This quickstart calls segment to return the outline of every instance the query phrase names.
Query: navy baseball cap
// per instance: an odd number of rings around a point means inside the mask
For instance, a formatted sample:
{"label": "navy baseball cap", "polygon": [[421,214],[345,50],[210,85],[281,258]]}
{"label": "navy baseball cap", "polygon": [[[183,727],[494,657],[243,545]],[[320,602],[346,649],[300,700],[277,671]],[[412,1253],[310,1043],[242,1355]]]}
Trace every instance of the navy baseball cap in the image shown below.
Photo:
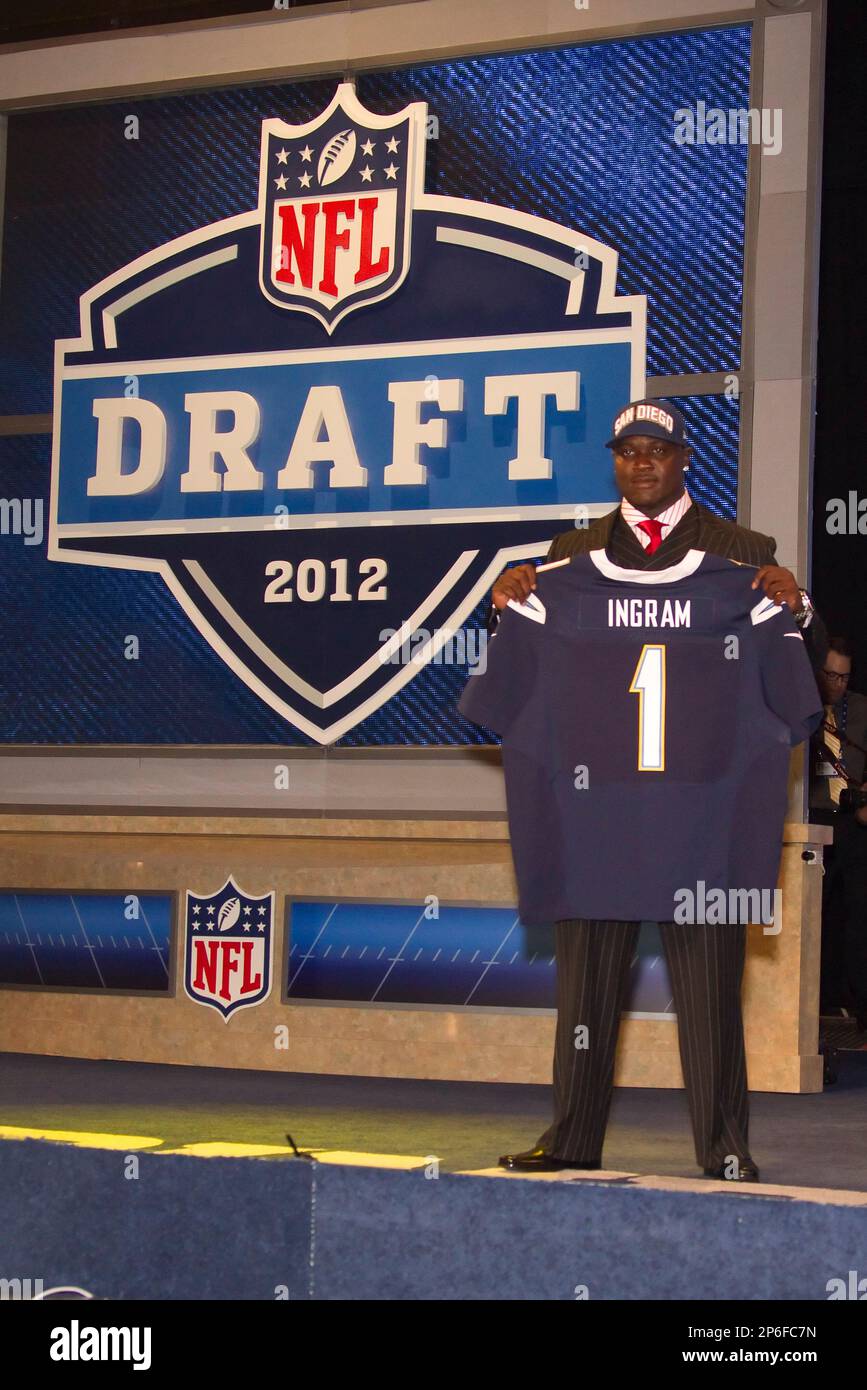
{"label": "navy baseball cap", "polygon": [[685,421],[679,410],[669,402],[661,399],[632,402],[623,408],[613,422],[611,438],[605,447],[614,448],[627,437],[643,435],[658,438],[680,446],[687,446]]}

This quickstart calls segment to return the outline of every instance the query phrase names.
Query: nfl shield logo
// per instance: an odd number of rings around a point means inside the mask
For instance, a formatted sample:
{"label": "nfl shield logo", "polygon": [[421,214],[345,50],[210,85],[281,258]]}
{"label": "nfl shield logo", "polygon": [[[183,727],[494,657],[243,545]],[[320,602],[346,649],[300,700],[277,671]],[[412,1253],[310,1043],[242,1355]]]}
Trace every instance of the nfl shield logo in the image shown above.
{"label": "nfl shield logo", "polygon": [[378,116],[362,107],[350,84],[341,84],[327,110],[314,121],[298,126],[276,119],[263,121],[260,170],[261,261],[260,286],[267,299],[281,307],[314,315],[329,332],[351,311],[385,298],[399,287],[406,275],[410,257],[411,212],[417,194],[423,190],[425,103],[414,103],[395,116]]}
{"label": "nfl shield logo", "polygon": [[[617,252],[578,230],[492,203],[424,192],[426,105],[418,101],[389,116],[366,110],[349,83],[341,83],[323,113],[297,124],[274,118],[262,123],[259,206],[182,236],[134,260],[81,296],[81,336],[58,344],[49,555],[53,560],[160,573],[192,625],[237,679],[309,741],[387,743],[463,742],[468,736],[454,708],[461,671],[485,650],[473,614],[508,561],[543,557],[551,536],[609,510],[615,499],[605,443],[618,406],[645,393],[645,300],[616,294]],[[269,901],[248,899],[231,881],[219,895],[188,898],[187,992],[224,1015],[266,996],[270,981]],[[426,671],[417,698],[402,692],[428,666],[457,668]]]}
{"label": "nfl shield logo", "polygon": [[191,999],[219,1010],[225,1021],[237,1010],[262,1002],[270,992],[275,892],[259,897],[247,895],[230,877],[222,889],[211,895],[201,895],[187,891],[185,905],[186,940],[185,961],[185,991]]}

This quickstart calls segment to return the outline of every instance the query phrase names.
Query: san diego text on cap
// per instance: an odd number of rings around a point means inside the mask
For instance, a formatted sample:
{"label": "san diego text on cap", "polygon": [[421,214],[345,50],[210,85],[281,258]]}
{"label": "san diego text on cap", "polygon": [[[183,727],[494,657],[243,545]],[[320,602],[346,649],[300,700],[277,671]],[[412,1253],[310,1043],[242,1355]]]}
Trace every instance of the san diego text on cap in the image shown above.
{"label": "san diego text on cap", "polygon": [[685,421],[678,409],[666,400],[644,400],[628,404],[615,418],[612,428],[612,437],[607,443],[606,447],[612,448],[629,436],[642,435],[659,438],[680,446],[687,445]]}

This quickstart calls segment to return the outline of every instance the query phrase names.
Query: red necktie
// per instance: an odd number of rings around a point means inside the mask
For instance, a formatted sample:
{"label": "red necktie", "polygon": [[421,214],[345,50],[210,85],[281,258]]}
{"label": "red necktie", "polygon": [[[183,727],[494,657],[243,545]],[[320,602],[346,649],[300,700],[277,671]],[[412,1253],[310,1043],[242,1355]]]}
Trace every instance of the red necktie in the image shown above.
{"label": "red necktie", "polygon": [[637,523],[637,528],[643,530],[650,538],[649,544],[646,548],[646,553],[650,555],[654,554],[661,544],[663,524],[658,519],[650,518]]}

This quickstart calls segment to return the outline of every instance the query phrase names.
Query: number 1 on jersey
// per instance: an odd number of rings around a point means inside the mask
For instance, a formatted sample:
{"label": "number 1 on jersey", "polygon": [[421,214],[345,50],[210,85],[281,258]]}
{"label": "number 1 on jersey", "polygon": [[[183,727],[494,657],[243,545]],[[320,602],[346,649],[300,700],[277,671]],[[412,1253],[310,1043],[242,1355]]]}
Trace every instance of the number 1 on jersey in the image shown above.
{"label": "number 1 on jersey", "polygon": [[661,644],[644,644],[629,689],[629,693],[637,693],[639,697],[639,730],[638,771],[663,771],[665,766],[665,723],[666,675],[665,646]]}

